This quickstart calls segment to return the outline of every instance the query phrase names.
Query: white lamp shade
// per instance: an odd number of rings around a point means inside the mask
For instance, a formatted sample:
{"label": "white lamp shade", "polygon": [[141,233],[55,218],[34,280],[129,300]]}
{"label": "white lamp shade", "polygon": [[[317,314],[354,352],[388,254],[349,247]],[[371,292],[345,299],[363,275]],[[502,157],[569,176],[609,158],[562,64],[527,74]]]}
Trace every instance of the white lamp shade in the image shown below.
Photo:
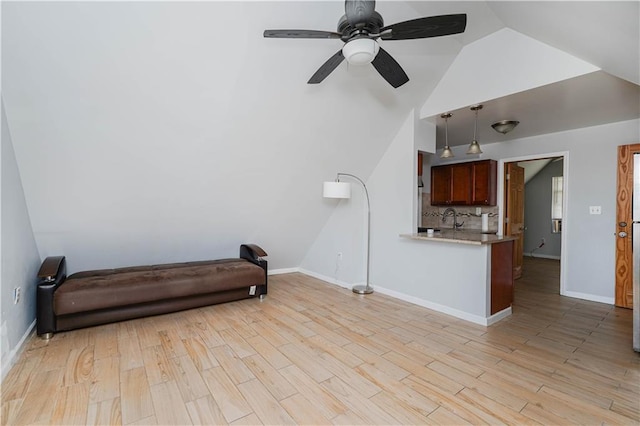
{"label": "white lamp shade", "polygon": [[349,183],[331,181],[333,182],[324,182],[323,187],[323,197],[328,198],[339,198],[346,199],[351,197],[351,184]]}

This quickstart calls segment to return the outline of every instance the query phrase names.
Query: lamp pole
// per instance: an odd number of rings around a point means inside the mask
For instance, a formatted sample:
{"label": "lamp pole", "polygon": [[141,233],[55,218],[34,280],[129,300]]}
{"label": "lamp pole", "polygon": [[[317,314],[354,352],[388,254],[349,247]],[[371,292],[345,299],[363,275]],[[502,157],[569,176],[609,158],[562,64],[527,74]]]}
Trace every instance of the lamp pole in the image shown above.
{"label": "lamp pole", "polygon": [[356,285],[352,287],[352,292],[359,294],[370,294],[374,291],[370,284],[369,278],[370,262],[370,203],[368,191],[366,186],[364,182],[358,177],[352,174],[344,173],[337,173],[337,182],[340,178],[342,176],[350,177],[358,181],[363,187],[365,192],[367,204],[367,240],[366,263],[366,285]]}

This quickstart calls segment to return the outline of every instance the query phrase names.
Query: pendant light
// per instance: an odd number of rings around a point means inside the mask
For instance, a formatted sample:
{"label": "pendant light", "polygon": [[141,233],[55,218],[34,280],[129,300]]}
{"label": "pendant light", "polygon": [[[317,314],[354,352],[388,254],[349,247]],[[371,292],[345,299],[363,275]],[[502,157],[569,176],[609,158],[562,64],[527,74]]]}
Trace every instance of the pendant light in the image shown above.
{"label": "pendant light", "polygon": [[453,115],[450,113],[445,113],[441,115],[441,118],[444,118],[445,122],[445,146],[441,155],[440,154],[440,158],[450,158],[454,157],[454,155],[448,144],[448,124],[447,120]]}
{"label": "pendant light", "polygon": [[471,107],[470,109],[475,112],[474,133],[473,139],[466,154],[481,154],[482,152],[476,138],[477,128],[478,111],[484,107],[480,104]]}

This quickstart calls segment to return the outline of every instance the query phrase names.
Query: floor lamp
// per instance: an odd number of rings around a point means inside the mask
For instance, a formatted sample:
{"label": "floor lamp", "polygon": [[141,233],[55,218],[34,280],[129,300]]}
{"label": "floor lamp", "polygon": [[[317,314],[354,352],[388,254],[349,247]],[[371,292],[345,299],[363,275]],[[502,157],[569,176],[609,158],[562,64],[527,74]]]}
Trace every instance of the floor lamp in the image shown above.
{"label": "floor lamp", "polygon": [[370,256],[370,204],[368,192],[365,184],[361,179],[354,175],[345,173],[338,173],[335,182],[324,182],[323,189],[323,197],[328,198],[335,198],[344,199],[351,198],[351,185],[352,184],[340,181],[340,177],[343,176],[350,177],[358,181],[363,187],[365,192],[367,203],[367,241],[366,264],[366,285],[357,285],[352,288],[352,292],[359,294],[370,294],[374,291],[369,282]]}

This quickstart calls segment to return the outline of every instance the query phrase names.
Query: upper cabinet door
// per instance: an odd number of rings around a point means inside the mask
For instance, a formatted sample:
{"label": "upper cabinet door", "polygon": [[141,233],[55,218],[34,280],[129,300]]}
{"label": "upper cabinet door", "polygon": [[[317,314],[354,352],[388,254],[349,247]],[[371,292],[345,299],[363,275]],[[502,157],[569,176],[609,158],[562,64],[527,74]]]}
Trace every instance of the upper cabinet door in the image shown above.
{"label": "upper cabinet door", "polygon": [[467,205],[471,204],[472,164],[470,163],[451,164],[451,200],[450,204],[455,205]]}
{"label": "upper cabinet door", "polygon": [[494,160],[484,160],[473,163],[473,175],[472,196],[471,203],[474,205],[484,205],[495,206],[496,204],[497,162]]}
{"label": "upper cabinet door", "polygon": [[431,205],[448,205],[451,201],[451,168],[448,166],[435,166],[431,168]]}

